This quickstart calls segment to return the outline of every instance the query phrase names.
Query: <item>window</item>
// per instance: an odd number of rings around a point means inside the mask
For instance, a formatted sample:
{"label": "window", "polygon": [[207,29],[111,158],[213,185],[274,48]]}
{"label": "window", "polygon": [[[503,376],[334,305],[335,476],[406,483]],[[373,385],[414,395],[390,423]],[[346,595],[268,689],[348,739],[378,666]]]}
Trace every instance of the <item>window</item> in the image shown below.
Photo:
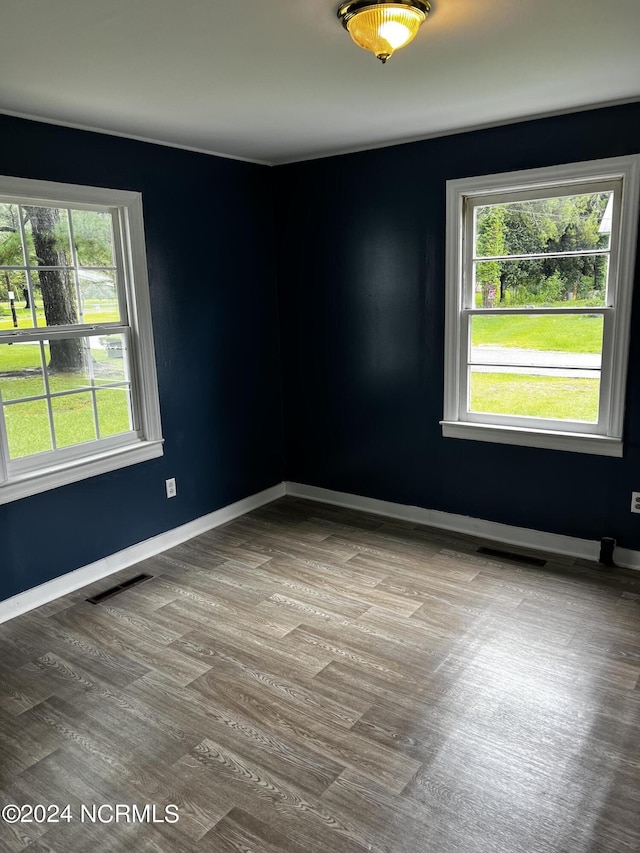
{"label": "window", "polygon": [[147,278],[141,196],[136,193],[0,177],[0,503],[162,455],[162,441]]}
{"label": "window", "polygon": [[639,156],[452,181],[447,183],[447,291],[443,436],[621,456],[624,397],[638,212]]}

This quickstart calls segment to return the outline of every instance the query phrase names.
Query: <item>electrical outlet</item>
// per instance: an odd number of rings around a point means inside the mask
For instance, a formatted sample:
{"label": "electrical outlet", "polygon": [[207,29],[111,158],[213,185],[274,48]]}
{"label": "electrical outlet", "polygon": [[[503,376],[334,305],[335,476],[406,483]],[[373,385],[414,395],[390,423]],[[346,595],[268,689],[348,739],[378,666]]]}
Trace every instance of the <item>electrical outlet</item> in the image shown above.
{"label": "electrical outlet", "polygon": [[[167,498],[171,498],[176,496],[177,492],[176,485],[176,478],[171,478],[166,480],[166,492]],[[638,510],[640,513],[640,508]],[[639,498],[640,500],[640,493]]]}
{"label": "electrical outlet", "polygon": [[640,513],[640,492],[632,492],[631,509],[631,513]]}

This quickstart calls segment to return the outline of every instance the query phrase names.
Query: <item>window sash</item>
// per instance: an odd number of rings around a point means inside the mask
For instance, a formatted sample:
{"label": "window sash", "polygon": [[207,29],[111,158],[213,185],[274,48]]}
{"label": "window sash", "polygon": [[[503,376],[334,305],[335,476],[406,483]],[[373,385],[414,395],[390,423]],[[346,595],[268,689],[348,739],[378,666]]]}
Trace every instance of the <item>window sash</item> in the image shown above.
{"label": "window sash", "polygon": [[[547,309],[535,310],[515,309],[506,311],[497,309],[461,309],[460,314],[460,359],[458,408],[463,420],[472,423],[484,423],[534,429],[558,430],[566,432],[586,433],[606,435],[610,417],[611,397],[611,378],[613,366],[613,329],[615,325],[615,309],[594,307],[571,309]],[[474,365],[470,362],[471,348],[471,316],[503,315],[536,316],[560,313],[569,315],[597,314],[603,316],[603,342],[601,366],[599,370],[600,376],[598,423],[546,418],[537,418],[515,415],[472,412],[469,407],[469,378],[470,368]]]}
{"label": "window sash", "polygon": [[[623,179],[619,178],[615,180],[594,180],[587,183],[573,184],[561,183],[517,191],[510,191],[508,187],[492,193],[465,194],[462,203],[462,241],[463,245],[462,286],[462,307],[469,309],[474,308],[473,273],[473,263],[491,260],[528,260],[595,255],[609,256],[606,305],[612,308],[615,304],[618,269],[618,257],[620,237],[620,220],[623,190]],[[613,191],[614,197],[611,238],[609,249],[580,250],[576,252],[540,253],[524,255],[479,256],[475,254],[474,212],[476,207],[483,207],[489,204],[505,204],[518,201],[534,201],[544,199],[586,194]]]}
{"label": "window sash", "polygon": [[[101,336],[107,331],[116,332],[124,337],[126,341],[124,367],[124,378],[108,383],[94,384],[92,372],[85,385],[63,391],[51,391],[46,368],[43,372],[44,392],[35,396],[12,399],[0,405],[0,429],[6,437],[6,425],[4,421],[4,408],[22,403],[44,400],[47,406],[49,421],[53,424],[52,400],[77,394],[91,394],[96,431],[99,432],[98,415],[96,405],[96,392],[113,388],[122,388],[128,391],[128,404],[131,429],[116,436],[101,437],[62,448],[55,447],[55,432],[52,436],[54,449],[11,460],[7,443],[5,450],[6,479],[10,475],[44,466],[53,465],[61,461],[86,456],[92,446],[99,450],[142,439],[140,409],[136,400],[135,360],[131,358],[132,346],[131,330],[121,324],[105,324],[90,327],[91,335],[79,330],[77,326],[49,327],[47,334],[44,330],[25,330],[25,334],[20,336],[21,342],[33,341],[41,343],[46,340],[93,337]],[[0,339],[0,344],[9,342]],[[31,459],[38,461],[30,465]]]}
{"label": "window sash", "polygon": [[[128,300],[127,295],[130,283],[127,278],[128,265],[127,260],[126,228],[123,219],[127,212],[119,207],[108,205],[91,205],[79,203],[59,203],[53,199],[46,201],[40,198],[15,197],[1,192],[0,199],[2,203],[16,204],[21,210],[23,206],[45,206],[68,211],[69,219],[69,234],[72,262],[65,266],[42,266],[30,264],[25,225],[20,214],[20,231],[24,265],[1,265],[0,270],[25,272],[34,329],[59,329],[68,327],[54,326],[36,326],[36,312],[32,274],[40,271],[55,270],[73,271],[78,309],[82,313],[82,301],[79,289],[79,272],[94,270],[114,273],[120,320],[121,325],[129,325]],[[83,266],[79,264],[78,259],[72,218],[70,214],[74,210],[86,210],[109,214],[111,218],[114,264],[105,267]],[[0,340],[3,336],[19,330],[6,331],[0,329]],[[67,328],[78,328],[88,324],[79,323]],[[102,327],[103,324],[89,324]]]}
{"label": "window sash", "polygon": [[139,431],[133,430],[119,435],[102,438],[32,455],[9,461],[7,468],[9,477],[19,476],[43,469],[50,469],[56,466],[75,461],[80,461],[90,456],[128,446],[134,441],[139,440],[140,436]]}
{"label": "window sash", "polygon": [[[591,194],[598,192],[614,192],[620,189],[622,180],[619,176],[603,177],[596,176],[591,179],[574,181],[569,178],[559,177],[555,180],[549,177],[531,182],[525,180],[519,185],[516,172],[513,183],[506,181],[501,186],[499,181],[489,189],[470,190],[464,194],[469,208],[541,200]],[[553,169],[545,170],[540,170],[552,173]],[[563,167],[559,167],[557,171],[561,173]]]}
{"label": "window sash", "polygon": [[100,334],[120,334],[130,330],[130,326],[122,322],[106,322],[102,323],[64,325],[43,327],[4,330],[0,331],[0,343],[23,343],[62,339],[85,337],[94,337]]}

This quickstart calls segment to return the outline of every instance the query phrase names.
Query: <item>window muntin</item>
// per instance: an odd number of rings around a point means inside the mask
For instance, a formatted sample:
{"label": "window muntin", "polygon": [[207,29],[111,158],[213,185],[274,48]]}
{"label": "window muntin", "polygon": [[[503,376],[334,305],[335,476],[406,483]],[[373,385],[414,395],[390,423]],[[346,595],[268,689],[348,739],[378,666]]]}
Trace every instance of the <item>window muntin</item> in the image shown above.
{"label": "window muntin", "polygon": [[[137,193],[0,178],[0,502],[107,470],[161,455],[161,436],[140,199]],[[25,487],[25,478],[34,481]]]}
{"label": "window muntin", "polygon": [[[444,435],[532,444],[521,439],[524,432],[572,434],[621,440],[624,383],[634,240],[629,238],[637,224],[637,157],[609,161],[448,183],[448,279]],[[624,276],[619,273],[622,232],[627,237]],[[540,440],[540,446],[554,446],[546,439]],[[473,435],[470,426],[485,427]]]}

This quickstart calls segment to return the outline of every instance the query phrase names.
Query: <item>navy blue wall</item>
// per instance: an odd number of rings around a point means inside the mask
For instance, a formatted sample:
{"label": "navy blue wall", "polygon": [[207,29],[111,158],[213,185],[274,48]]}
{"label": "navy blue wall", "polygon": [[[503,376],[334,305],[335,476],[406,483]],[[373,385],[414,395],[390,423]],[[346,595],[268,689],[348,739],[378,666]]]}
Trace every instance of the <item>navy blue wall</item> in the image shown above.
{"label": "navy blue wall", "polygon": [[278,250],[285,412],[286,479],[392,501],[591,539],[614,535],[623,546],[640,549],[640,519],[629,512],[630,492],[640,489],[640,337],[638,308],[633,315],[624,458],[619,459],[442,438],[438,421],[442,418],[445,213],[445,181],[452,179],[640,152],[640,103],[424,141],[417,143],[276,168]]}
{"label": "navy blue wall", "polygon": [[[0,507],[0,599],[5,598],[282,481],[281,401],[272,199],[273,172],[270,168],[127,140],[0,116],[0,174],[141,191],[143,196],[151,296],[165,449],[163,457]],[[179,497],[166,500],[163,480],[176,476]]]}
{"label": "navy blue wall", "polygon": [[[640,105],[635,104],[276,168],[267,168],[143,143],[0,116],[0,174],[142,191],[165,446],[164,457],[0,507],[0,600],[287,479],[368,496],[592,539],[612,535],[624,546],[640,549],[640,521],[628,511],[631,490],[640,489],[640,311],[634,310],[623,460],[442,438],[444,275],[444,204],[446,179],[640,152]],[[286,458],[283,470],[278,321],[281,329]],[[177,477],[178,499],[166,500],[164,479]],[[280,318],[277,313],[274,245],[278,253]],[[272,194],[277,199],[275,241]]]}

